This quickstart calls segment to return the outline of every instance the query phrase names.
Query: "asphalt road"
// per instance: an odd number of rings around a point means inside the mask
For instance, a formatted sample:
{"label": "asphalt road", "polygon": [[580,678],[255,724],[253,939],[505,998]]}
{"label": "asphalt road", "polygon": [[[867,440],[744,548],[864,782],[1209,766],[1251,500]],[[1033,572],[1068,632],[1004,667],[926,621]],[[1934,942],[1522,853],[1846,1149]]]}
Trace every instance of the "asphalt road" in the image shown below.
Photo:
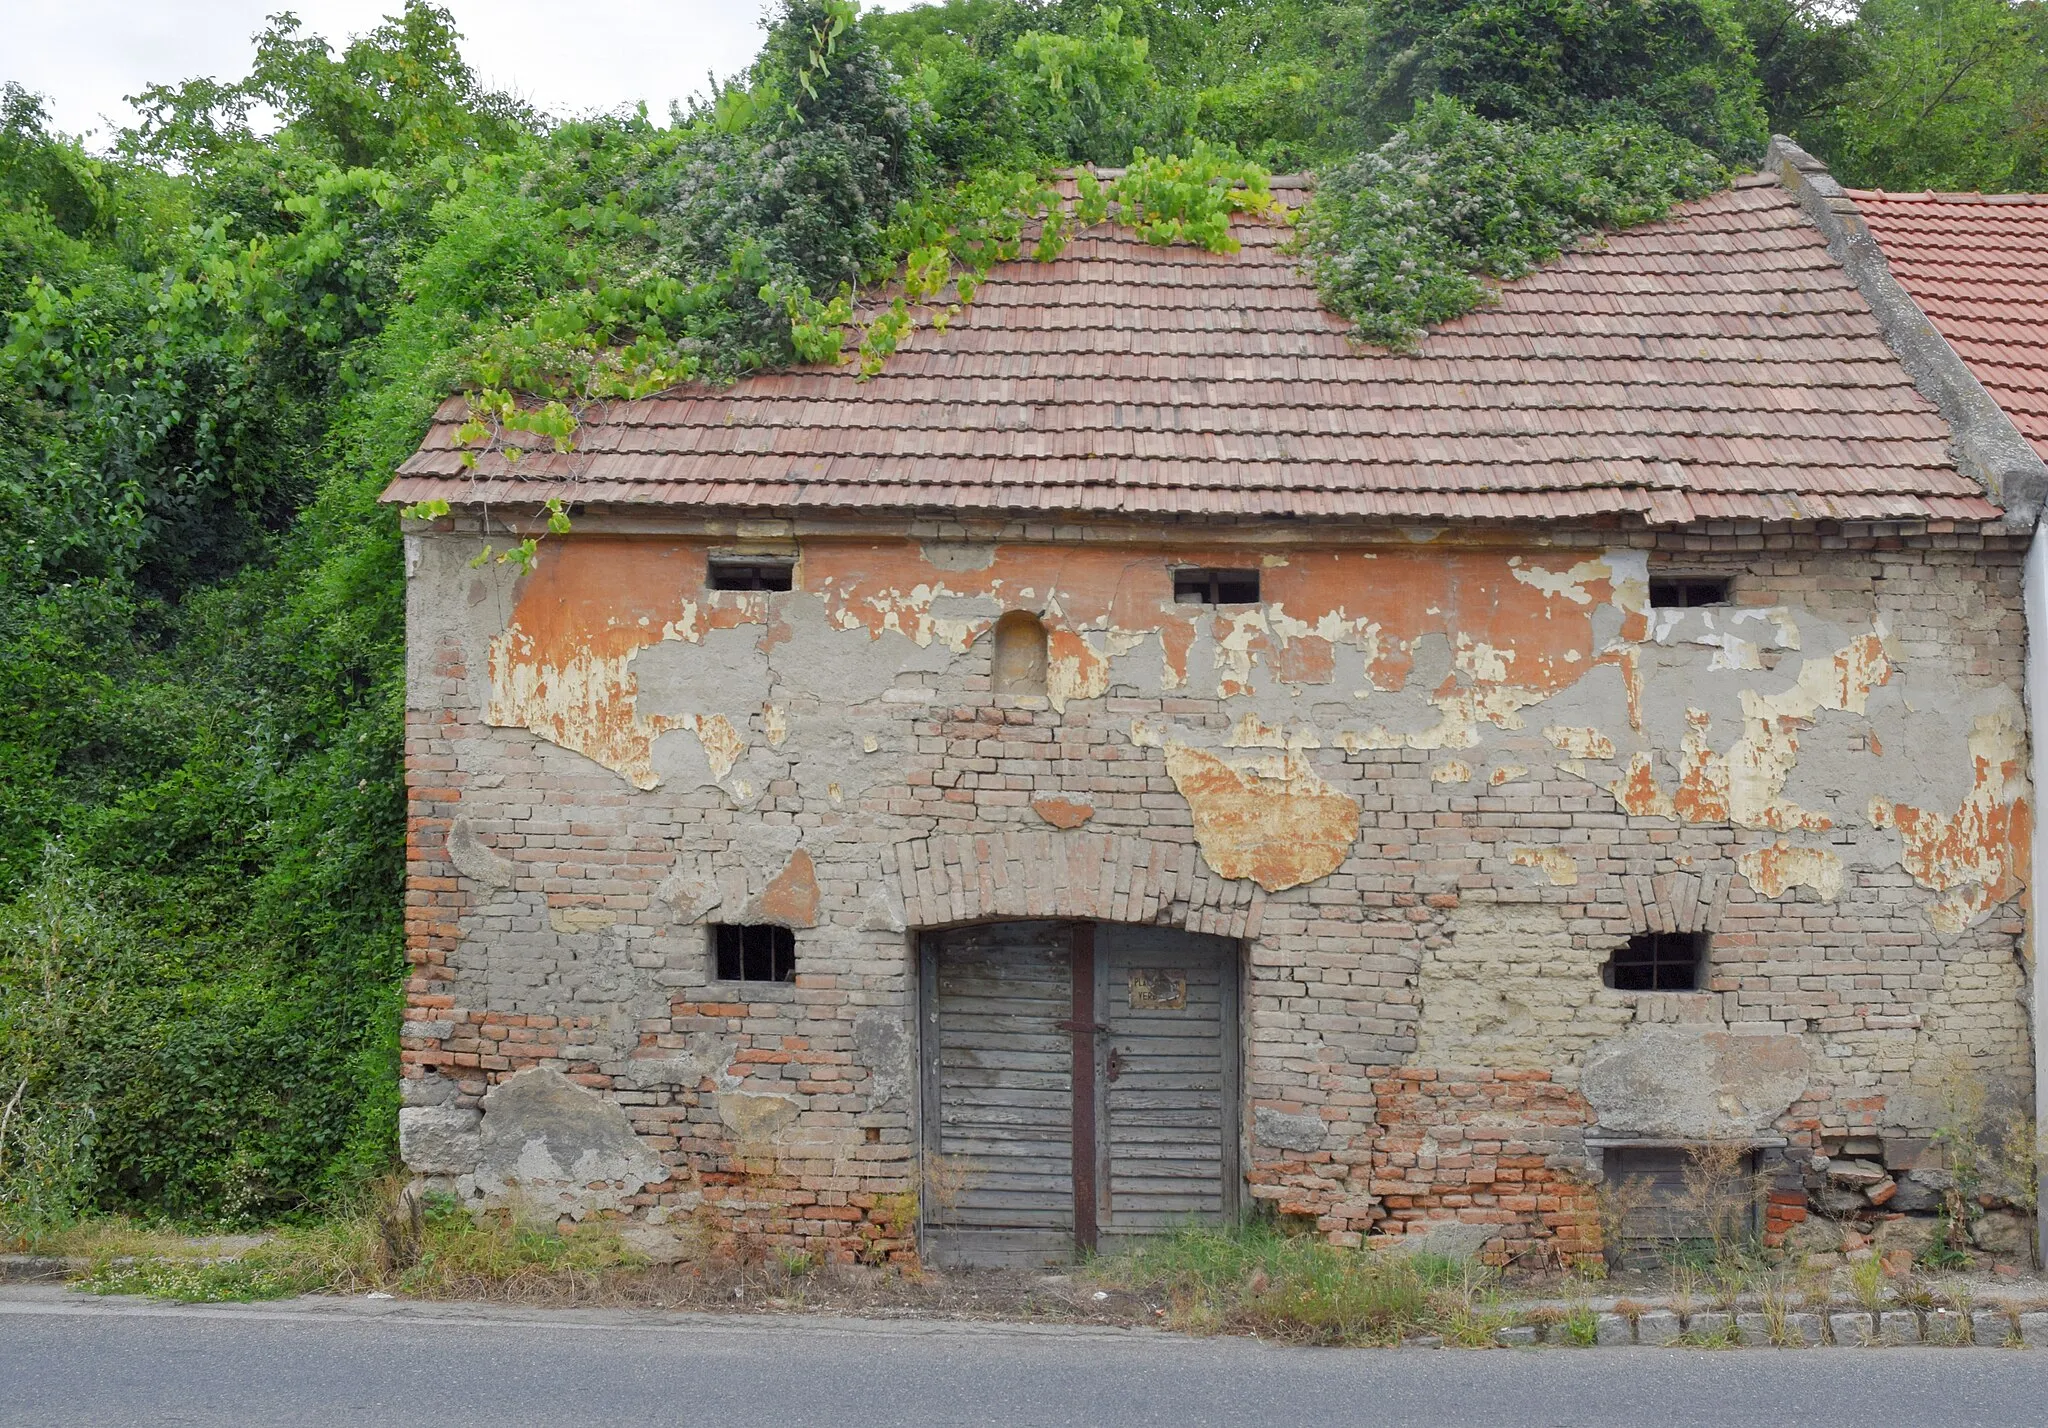
{"label": "asphalt road", "polygon": [[1933,1349],[1698,1352],[1669,1350],[1317,1351],[1153,1333],[811,1318],[540,1312],[360,1301],[292,1301],[281,1305],[175,1307],[93,1299],[53,1288],[0,1288],[0,1425],[373,1425],[721,1428],[879,1428],[883,1425],[1158,1425],[1162,1428],[1454,1425],[1656,1428],[1796,1422],[2039,1427],[2048,1423],[2048,1352]]}

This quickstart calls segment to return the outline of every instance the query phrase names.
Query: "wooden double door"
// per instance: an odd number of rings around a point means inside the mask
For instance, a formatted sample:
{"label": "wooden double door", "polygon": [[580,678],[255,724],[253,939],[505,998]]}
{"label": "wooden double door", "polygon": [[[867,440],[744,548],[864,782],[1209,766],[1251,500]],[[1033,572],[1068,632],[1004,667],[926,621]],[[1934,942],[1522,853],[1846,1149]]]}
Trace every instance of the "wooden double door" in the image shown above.
{"label": "wooden double door", "polygon": [[926,934],[921,939],[923,1165],[920,1194],[926,1255],[936,1264],[1035,1265],[1066,1263],[1081,1252],[1193,1222],[1227,1222],[1237,1214],[1239,1190],[1238,947],[1231,940],[1151,927],[1081,922],[1023,921],[979,925]]}

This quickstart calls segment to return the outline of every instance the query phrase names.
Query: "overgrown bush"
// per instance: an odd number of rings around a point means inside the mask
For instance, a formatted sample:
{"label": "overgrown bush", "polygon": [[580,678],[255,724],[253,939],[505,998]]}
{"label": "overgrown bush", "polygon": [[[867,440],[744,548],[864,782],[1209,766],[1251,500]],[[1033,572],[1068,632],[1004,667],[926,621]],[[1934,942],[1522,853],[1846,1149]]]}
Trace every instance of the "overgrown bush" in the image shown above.
{"label": "overgrown bush", "polygon": [[1588,232],[1640,223],[1663,216],[1676,202],[1714,190],[1726,182],[1726,170],[1712,155],[1667,132],[1639,123],[1610,123],[1583,129],[1538,131],[1519,124],[1484,120],[1450,98],[1438,98],[1384,145],[1322,175],[1314,205],[1301,224],[1302,248],[1326,305],[1352,319],[1362,339],[1395,348],[1409,347],[1427,328],[1472,310],[1490,300],[1489,279],[1519,278]]}

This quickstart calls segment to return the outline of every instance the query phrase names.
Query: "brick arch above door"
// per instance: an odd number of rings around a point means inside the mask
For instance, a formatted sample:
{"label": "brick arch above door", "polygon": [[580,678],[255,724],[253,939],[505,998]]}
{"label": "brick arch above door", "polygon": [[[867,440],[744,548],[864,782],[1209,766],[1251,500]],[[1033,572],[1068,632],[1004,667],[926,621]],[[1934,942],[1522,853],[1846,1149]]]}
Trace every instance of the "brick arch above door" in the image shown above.
{"label": "brick arch above door", "polygon": [[1204,864],[1193,843],[1168,842],[1121,834],[1020,829],[982,834],[942,835],[896,844],[885,857],[885,869],[898,879],[908,926],[925,929],[992,920],[1052,918],[1168,926],[1242,940],[1258,934],[1266,893],[1253,881],[1220,878]]}

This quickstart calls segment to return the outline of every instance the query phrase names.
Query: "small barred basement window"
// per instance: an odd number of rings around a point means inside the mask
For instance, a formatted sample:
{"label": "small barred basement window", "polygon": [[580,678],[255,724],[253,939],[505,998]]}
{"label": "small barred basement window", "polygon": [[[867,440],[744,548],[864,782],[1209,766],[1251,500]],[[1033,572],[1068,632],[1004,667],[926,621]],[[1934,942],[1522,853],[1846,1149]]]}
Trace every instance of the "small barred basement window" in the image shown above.
{"label": "small barred basement window", "polygon": [[1686,1245],[1730,1246],[1749,1241],[1760,1231],[1761,1187],[1757,1180],[1758,1158],[1753,1148],[1724,1145],[1691,1146],[1607,1146],[1602,1152],[1602,1216],[1619,1229],[1621,1243],[1607,1245],[1610,1258],[1633,1264],[1655,1261]]}
{"label": "small barred basement window", "polygon": [[1221,605],[1254,604],[1260,601],[1260,572],[1255,569],[1180,568],[1173,571],[1175,603]]}
{"label": "small barred basement window", "polygon": [[1649,582],[1649,599],[1651,607],[1661,609],[1682,609],[1726,605],[1730,600],[1731,582],[1728,578],[1684,577],[1652,578]]}
{"label": "small barred basement window", "polygon": [[744,982],[792,982],[794,975],[794,936],[792,930],[782,926],[721,924],[711,928],[716,979],[721,981]]}
{"label": "small barred basement window", "polygon": [[998,620],[993,633],[992,690],[999,695],[1043,695],[1047,692],[1048,636],[1044,624],[1035,616],[1025,611],[1010,611]]}
{"label": "small barred basement window", "polygon": [[714,556],[709,561],[709,587],[716,591],[749,591],[786,592],[793,588],[794,559]]}
{"label": "small barred basement window", "polygon": [[1699,933],[1648,933],[1636,935],[1614,951],[1602,971],[1605,986],[1622,991],[1698,991],[1704,986],[1707,957],[1707,937]]}

